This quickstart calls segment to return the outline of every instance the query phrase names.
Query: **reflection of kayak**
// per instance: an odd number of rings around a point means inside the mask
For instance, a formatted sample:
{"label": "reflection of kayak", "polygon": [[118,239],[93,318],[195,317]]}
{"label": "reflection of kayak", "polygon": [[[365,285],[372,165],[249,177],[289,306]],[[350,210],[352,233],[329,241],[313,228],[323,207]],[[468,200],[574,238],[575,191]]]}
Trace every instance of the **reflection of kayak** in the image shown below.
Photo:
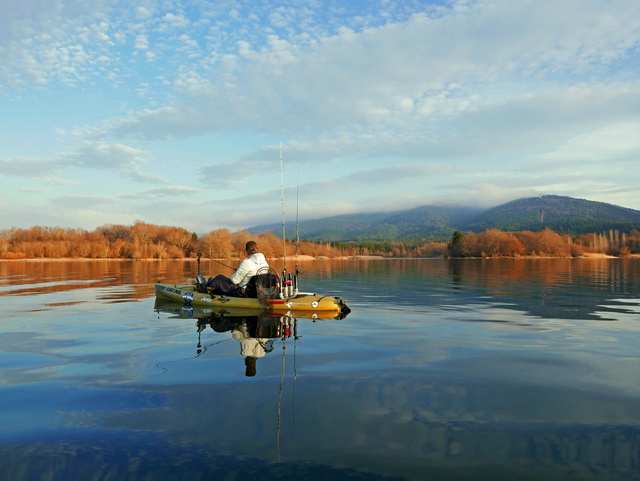
{"label": "reflection of kayak", "polygon": [[171,301],[165,298],[156,298],[154,304],[154,310],[174,315],[178,318],[189,319],[194,319],[210,317],[217,317],[232,316],[236,317],[251,316],[256,316],[257,310],[250,308],[239,308],[217,307],[196,306],[182,302]]}
{"label": "reflection of kayak", "polygon": [[341,319],[346,316],[346,312],[326,311],[303,311],[288,309],[275,309],[258,311],[254,308],[246,308],[227,306],[221,307],[185,304],[184,302],[177,302],[162,298],[156,298],[154,305],[154,309],[159,312],[163,312],[175,315],[175,317],[185,319],[217,318],[236,317],[245,317],[258,315],[262,312],[267,313],[273,317],[282,317],[316,319]]}
{"label": "reflection of kayak", "polygon": [[327,318],[319,315],[321,313],[333,314],[329,317],[336,317],[340,315],[346,315],[350,310],[340,298],[307,293],[300,293],[294,296],[285,298],[266,298],[234,297],[223,295],[214,295],[199,291],[195,285],[187,284],[181,285],[156,283],[155,288],[156,298],[169,300],[180,303],[201,307],[217,309],[221,308],[270,310],[276,312],[294,311],[301,314],[300,317],[312,317],[311,313],[317,313],[319,317]]}

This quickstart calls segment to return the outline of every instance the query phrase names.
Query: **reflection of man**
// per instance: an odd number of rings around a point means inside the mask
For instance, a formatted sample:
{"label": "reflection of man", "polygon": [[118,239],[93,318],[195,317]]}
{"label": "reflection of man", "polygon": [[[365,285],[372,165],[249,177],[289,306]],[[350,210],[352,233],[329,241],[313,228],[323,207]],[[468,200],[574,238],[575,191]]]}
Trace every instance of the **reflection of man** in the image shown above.
{"label": "reflection of man", "polygon": [[266,352],[271,352],[273,348],[274,339],[252,337],[249,332],[247,325],[243,322],[232,331],[232,337],[240,342],[241,346],[241,355],[245,357],[245,375],[249,377],[255,376],[257,371],[256,366],[257,358],[264,357]]}

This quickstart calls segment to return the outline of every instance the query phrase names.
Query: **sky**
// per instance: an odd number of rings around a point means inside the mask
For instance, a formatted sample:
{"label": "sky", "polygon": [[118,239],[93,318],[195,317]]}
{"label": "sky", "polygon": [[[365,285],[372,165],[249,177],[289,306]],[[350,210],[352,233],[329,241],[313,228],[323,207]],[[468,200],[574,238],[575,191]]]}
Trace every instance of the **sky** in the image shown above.
{"label": "sky", "polygon": [[200,234],[223,227],[234,231],[265,223],[312,219],[350,213],[390,211],[426,205],[467,205],[490,207],[522,197],[562,195],[640,209],[640,2],[636,0],[223,0],[0,0],[0,229],[46,226],[92,230],[105,225],[141,222],[185,228]]}

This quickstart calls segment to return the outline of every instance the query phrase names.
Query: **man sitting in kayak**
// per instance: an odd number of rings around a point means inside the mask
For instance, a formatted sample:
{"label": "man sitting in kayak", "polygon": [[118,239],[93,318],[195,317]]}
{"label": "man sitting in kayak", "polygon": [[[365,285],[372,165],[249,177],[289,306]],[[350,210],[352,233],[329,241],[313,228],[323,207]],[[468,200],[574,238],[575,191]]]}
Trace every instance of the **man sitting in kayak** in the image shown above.
{"label": "man sitting in kayak", "polygon": [[250,241],[246,243],[245,250],[248,257],[242,261],[234,274],[229,278],[221,274],[209,279],[206,285],[206,290],[212,294],[221,295],[226,295],[242,297],[246,296],[246,288],[250,280],[260,269],[269,267],[264,255],[258,252],[258,247],[255,241]]}

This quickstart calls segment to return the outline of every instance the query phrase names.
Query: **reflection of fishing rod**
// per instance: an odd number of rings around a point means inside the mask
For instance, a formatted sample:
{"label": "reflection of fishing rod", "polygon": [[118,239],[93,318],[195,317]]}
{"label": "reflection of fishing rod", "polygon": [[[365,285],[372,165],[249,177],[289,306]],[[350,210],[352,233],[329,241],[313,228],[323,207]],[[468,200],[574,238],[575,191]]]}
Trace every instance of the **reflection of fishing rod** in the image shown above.
{"label": "reflection of fishing rod", "polygon": [[282,420],[282,401],[286,370],[285,367],[285,356],[287,347],[286,343],[288,338],[291,337],[293,327],[294,341],[294,373],[293,396],[293,410],[292,433],[292,439],[295,435],[294,429],[295,419],[295,385],[297,376],[296,357],[296,342],[299,337],[297,334],[297,319],[286,315],[280,321],[283,328],[281,335],[282,347],[282,365],[278,399],[276,438],[276,447],[278,460],[280,460],[281,450],[280,440]]}
{"label": "reflection of fishing rod", "polygon": [[294,336],[294,343],[293,362],[294,376],[293,380],[292,401],[292,437],[294,447],[295,445],[295,433],[296,413],[295,409],[296,405],[295,399],[296,387],[297,376],[296,353],[297,341],[299,338],[297,330],[298,324],[297,318],[294,318],[293,332]]}
{"label": "reflection of fishing rod", "polygon": [[282,349],[282,369],[279,390],[278,402],[277,417],[276,445],[278,461],[280,461],[280,441],[281,419],[282,418],[281,411],[281,406],[283,390],[283,385],[285,374],[285,364],[286,342],[286,334],[282,339],[283,344]]}

